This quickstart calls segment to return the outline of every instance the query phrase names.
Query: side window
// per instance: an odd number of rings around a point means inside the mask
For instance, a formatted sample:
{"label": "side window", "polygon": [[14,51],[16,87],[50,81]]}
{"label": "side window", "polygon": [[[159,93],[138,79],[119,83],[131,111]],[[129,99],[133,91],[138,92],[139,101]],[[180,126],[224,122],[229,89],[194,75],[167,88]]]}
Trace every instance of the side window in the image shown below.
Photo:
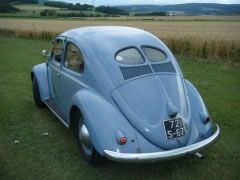
{"label": "side window", "polygon": [[64,45],[64,41],[60,39],[58,39],[52,42],[51,50],[51,54],[52,60],[53,60],[59,63],[61,62],[62,53]]}
{"label": "side window", "polygon": [[67,45],[66,50],[66,54],[65,59],[64,66],[74,71],[82,73],[84,69],[84,61],[83,56],[81,52],[77,46],[70,42]]}

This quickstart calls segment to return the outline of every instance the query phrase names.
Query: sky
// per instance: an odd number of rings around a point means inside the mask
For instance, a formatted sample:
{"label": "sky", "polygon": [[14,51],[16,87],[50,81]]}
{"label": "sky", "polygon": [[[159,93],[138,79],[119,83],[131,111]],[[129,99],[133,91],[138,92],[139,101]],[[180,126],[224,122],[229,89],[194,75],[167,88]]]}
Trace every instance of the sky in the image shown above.
{"label": "sky", "polygon": [[63,1],[71,3],[89,4],[93,4],[94,1],[94,5],[119,5],[138,4],[156,4],[163,5],[170,4],[174,4],[193,3],[212,3],[231,4],[239,4],[240,2],[240,0],[61,0]]}

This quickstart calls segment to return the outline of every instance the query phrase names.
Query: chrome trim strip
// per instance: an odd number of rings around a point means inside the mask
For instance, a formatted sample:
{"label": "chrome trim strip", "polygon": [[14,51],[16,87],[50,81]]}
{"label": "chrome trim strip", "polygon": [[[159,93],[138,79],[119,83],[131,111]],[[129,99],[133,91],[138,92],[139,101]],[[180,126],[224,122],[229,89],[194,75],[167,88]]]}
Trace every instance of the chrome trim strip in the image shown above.
{"label": "chrome trim strip", "polygon": [[59,115],[55,112],[47,102],[43,101],[50,110],[62,123],[68,128],[69,128],[69,125],[66,123],[65,122]]}
{"label": "chrome trim strip", "polygon": [[182,157],[188,154],[192,154],[208,146],[214,142],[218,137],[220,133],[220,130],[218,125],[216,125],[216,131],[213,135],[206,139],[197,143],[184,147],[167,151],[158,152],[150,153],[120,153],[108,150],[104,150],[104,156],[108,159],[113,161],[134,163],[149,162],[162,161]]}

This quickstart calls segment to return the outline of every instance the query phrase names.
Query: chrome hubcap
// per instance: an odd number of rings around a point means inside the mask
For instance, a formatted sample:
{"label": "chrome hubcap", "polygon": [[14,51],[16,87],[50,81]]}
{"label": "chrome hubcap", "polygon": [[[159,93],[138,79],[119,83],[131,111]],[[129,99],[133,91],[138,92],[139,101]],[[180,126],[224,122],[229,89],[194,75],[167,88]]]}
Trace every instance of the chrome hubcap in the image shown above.
{"label": "chrome hubcap", "polygon": [[79,123],[79,139],[84,151],[85,151],[86,154],[91,155],[92,153],[92,148],[93,150],[92,145],[90,139],[88,130],[84,123]]}

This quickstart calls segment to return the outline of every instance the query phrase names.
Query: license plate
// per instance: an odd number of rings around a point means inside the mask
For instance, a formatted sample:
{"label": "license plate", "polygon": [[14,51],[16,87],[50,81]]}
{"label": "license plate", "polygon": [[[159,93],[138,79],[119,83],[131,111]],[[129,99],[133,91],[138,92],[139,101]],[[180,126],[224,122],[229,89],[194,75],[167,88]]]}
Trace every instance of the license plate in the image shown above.
{"label": "license plate", "polygon": [[165,132],[166,130],[166,135],[168,139],[171,139],[183,136],[185,135],[185,131],[182,119],[181,118],[177,118],[175,119],[165,120],[164,122]]}

